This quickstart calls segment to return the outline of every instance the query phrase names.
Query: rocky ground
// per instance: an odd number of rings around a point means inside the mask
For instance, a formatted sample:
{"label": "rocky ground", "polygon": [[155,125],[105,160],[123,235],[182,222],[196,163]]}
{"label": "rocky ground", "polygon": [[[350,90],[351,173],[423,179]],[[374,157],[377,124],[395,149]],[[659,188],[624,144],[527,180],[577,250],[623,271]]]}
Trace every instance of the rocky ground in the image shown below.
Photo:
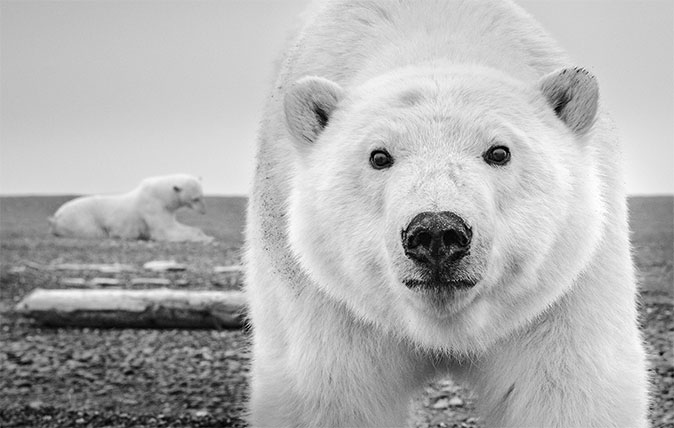
{"label": "rocky ground", "polygon": [[[214,199],[209,201],[210,215],[205,218],[186,216],[185,220],[197,225],[218,239],[211,245],[108,241],[94,242],[53,238],[46,234],[44,218],[63,201],[57,198],[2,199],[0,204],[0,427],[185,427],[244,426],[244,405],[247,392],[248,360],[248,334],[246,330],[49,329],[14,315],[12,306],[35,287],[56,288],[64,278],[81,277],[87,280],[102,276],[119,279],[122,287],[132,287],[130,280],[136,276],[165,278],[176,288],[211,289],[234,289],[239,285],[213,270],[213,266],[239,264],[244,204],[242,200]],[[672,199],[632,199],[631,204],[636,258],[642,286],[641,321],[652,364],[653,402],[650,418],[654,427],[674,427],[674,321]],[[480,427],[474,408],[474,400],[467,391],[448,380],[442,380],[427,387],[414,406],[413,426],[422,427]],[[136,267],[132,272],[103,274],[97,271],[54,270],[49,267],[63,263],[124,263]],[[173,259],[188,266],[184,272],[148,273],[141,268],[146,261]]]}

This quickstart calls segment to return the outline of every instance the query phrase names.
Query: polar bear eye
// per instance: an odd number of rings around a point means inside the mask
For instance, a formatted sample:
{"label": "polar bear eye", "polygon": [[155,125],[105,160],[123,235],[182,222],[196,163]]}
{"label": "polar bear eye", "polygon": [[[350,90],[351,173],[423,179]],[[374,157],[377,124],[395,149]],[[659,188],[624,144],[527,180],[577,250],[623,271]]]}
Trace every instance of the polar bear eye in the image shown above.
{"label": "polar bear eye", "polygon": [[508,147],[502,146],[493,146],[483,154],[483,157],[486,162],[491,165],[495,165],[499,166],[504,165],[509,162],[510,158],[510,152]]}
{"label": "polar bear eye", "polygon": [[370,163],[374,169],[382,169],[389,168],[393,163],[393,159],[391,155],[385,150],[378,149],[380,150],[375,150],[371,153],[370,158]]}

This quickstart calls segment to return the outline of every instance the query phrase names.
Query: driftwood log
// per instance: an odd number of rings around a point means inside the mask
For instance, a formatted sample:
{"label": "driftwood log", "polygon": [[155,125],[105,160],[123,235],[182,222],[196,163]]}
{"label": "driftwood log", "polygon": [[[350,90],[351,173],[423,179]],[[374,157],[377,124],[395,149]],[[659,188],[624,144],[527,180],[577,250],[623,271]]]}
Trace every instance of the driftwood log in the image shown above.
{"label": "driftwood log", "polygon": [[214,291],[210,290],[196,291],[160,288],[144,290],[110,289],[36,289],[16,305],[16,311],[48,326],[68,326],[114,328],[237,328],[242,326],[245,301],[243,294],[238,291]]}

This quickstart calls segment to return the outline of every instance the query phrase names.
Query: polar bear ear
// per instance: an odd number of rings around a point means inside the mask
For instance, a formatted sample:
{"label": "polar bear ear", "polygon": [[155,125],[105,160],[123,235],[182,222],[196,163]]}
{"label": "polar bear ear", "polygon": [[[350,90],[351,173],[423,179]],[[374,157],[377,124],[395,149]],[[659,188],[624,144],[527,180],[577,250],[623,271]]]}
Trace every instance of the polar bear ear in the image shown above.
{"label": "polar bear ear", "polygon": [[599,91],[596,79],[593,75],[583,68],[564,68],[553,72],[543,77],[539,83],[539,88],[558,117],[571,129],[577,133],[582,134],[589,130],[594,121],[598,106]]}
{"label": "polar bear ear", "polygon": [[304,77],[291,86],[285,97],[284,106],[287,126],[290,133],[298,143],[313,143],[328,124],[333,113],[338,103],[343,96],[343,89],[336,83],[320,77]]}

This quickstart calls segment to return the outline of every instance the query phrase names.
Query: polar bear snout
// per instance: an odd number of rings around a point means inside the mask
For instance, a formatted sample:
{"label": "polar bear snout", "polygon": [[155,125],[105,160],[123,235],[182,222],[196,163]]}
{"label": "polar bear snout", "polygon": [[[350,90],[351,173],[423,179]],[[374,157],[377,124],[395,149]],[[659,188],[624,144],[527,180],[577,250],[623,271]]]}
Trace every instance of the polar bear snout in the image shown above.
{"label": "polar bear snout", "polygon": [[472,231],[461,217],[452,212],[445,211],[443,212],[423,212],[415,216],[410,222],[406,229],[401,232],[402,243],[406,256],[417,263],[436,268],[442,268],[465,257],[469,252],[472,235]]}

